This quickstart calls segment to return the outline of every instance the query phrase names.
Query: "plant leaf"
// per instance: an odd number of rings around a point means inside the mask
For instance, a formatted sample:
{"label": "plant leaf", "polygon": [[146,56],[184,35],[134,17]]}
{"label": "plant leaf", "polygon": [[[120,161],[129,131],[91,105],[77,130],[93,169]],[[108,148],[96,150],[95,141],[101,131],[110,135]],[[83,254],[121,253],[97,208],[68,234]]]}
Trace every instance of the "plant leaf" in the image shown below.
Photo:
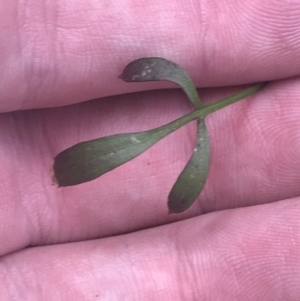
{"label": "plant leaf", "polygon": [[201,192],[205,184],[208,175],[209,169],[209,160],[210,154],[209,139],[207,130],[203,119],[198,119],[198,133],[197,144],[192,155],[192,156],[184,169],[179,176],[171,191],[169,195],[168,202],[169,213],[179,213],[184,211],[188,209],[193,203],[197,198]]}
{"label": "plant leaf", "polygon": [[165,80],[173,82],[180,86],[185,92],[188,97],[195,107],[195,108],[199,109],[203,107],[204,105],[200,100],[198,93],[193,82],[191,78],[185,70],[175,63],[171,61],[162,58],[156,57],[149,57],[147,58],[141,58],[133,61],[126,66],[123,72],[119,77],[123,80],[127,82],[137,82],[156,81]]}
{"label": "plant leaf", "polygon": [[60,186],[68,186],[80,184],[94,179],[117,167],[138,156],[154,144],[169,134],[183,126],[198,117],[196,113],[192,112],[165,125],[158,128],[143,132],[114,135],[79,143],[65,150],[57,155],[54,160],[53,171],[53,181]]}
{"label": "plant leaf", "polygon": [[94,179],[119,166],[136,157],[162,138],[163,137],[145,132],[140,133],[136,133],[115,135],[80,143],[62,152],[55,157],[54,168],[54,176],[55,180],[59,186],[67,186],[74,185],[93,180]]}

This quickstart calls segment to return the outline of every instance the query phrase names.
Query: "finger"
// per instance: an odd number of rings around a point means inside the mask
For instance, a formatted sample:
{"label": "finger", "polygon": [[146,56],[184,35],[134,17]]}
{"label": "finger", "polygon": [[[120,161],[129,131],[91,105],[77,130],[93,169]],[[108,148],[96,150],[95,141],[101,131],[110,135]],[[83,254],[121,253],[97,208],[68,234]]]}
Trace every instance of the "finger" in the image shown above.
{"label": "finger", "polygon": [[3,0],[0,12],[0,41],[1,47],[0,65],[2,70],[0,92],[0,111],[4,111],[65,105],[95,98],[146,89],[169,87],[165,84],[124,84],[117,77],[129,62],[140,57],[149,56],[158,56],[173,60],[188,70],[199,87],[233,85],[284,78],[299,75],[300,65],[299,39],[300,21],[300,7],[297,2],[268,0],[262,4],[260,0],[250,1],[201,1],[201,5],[195,0],[188,4],[183,1],[140,1],[139,5],[130,1],[112,3],[105,1],[64,1],[50,2],[35,0],[24,2]]}
{"label": "finger", "polygon": [[[50,170],[55,155],[64,149],[81,141],[122,132],[132,132],[150,129],[168,122],[185,113],[189,110],[187,102],[183,102],[183,95],[177,91],[166,91],[136,94],[57,109],[40,110],[3,114],[0,119],[1,167],[0,192],[1,196],[0,221],[0,250],[1,254],[30,245],[54,243],[96,238],[124,233],[175,221],[207,212],[223,209],[272,202],[282,199],[300,195],[299,184],[299,146],[300,140],[298,123],[299,117],[299,79],[272,83],[256,95],[250,98],[212,115],[207,121],[211,144],[211,168],[206,186],[195,204],[185,213],[178,215],[167,215],[167,195],[192,153],[196,137],[196,125],[190,124],[164,139],[142,155],[96,180],[76,186],[59,189],[51,184]],[[234,92],[223,90],[202,93],[206,100],[215,99]]]}
{"label": "finger", "polygon": [[299,283],[300,279],[300,230],[299,221],[300,207],[298,198],[265,205],[224,211],[126,235],[93,241],[33,248],[4,257],[0,262],[0,273],[3,286],[0,292],[1,300],[21,300],[18,293],[22,291],[22,300],[41,300],[55,292],[55,298],[65,300],[91,300],[96,297],[100,300],[192,300],[284,300],[297,301],[300,293]]}

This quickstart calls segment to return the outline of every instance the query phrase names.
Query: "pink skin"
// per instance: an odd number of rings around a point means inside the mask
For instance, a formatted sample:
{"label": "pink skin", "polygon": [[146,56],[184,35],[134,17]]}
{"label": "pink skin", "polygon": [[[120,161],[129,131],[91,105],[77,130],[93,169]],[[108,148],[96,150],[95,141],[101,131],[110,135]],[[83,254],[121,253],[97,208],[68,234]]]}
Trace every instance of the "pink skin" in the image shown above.
{"label": "pink skin", "polygon": [[[0,10],[0,112],[0,216],[0,301],[55,300],[177,300],[300,300],[300,225],[299,221],[300,119],[300,4],[296,1],[144,1],[50,1],[32,0],[24,1],[2,0]],[[259,93],[208,117],[207,124],[211,141],[211,168],[207,184],[201,196],[186,213],[168,216],[166,203],[168,193],[194,148],[195,138],[195,124],[190,124],[163,140],[136,159],[94,181],[82,185],[60,189],[52,185],[49,171],[56,153],[78,142],[116,133],[144,130],[159,126],[188,112],[191,108],[181,90],[158,90],[174,86],[168,83],[127,84],[117,78],[126,64],[141,56],[161,56],[179,63],[191,74],[198,87],[212,87],[199,92],[205,102],[219,99],[241,89],[238,85],[275,80]],[[103,98],[95,101],[74,104],[93,98]],[[216,88],[221,86],[238,86],[234,88]],[[131,95],[125,93],[147,90]],[[17,111],[35,108],[39,110]]]}

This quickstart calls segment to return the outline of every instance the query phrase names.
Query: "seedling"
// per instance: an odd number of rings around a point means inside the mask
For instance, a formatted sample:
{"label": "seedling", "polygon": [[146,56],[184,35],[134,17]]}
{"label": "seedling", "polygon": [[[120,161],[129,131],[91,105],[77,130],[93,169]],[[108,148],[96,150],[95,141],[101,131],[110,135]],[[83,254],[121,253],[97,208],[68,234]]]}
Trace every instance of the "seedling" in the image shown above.
{"label": "seedling", "polygon": [[59,153],[54,159],[53,172],[53,180],[59,187],[76,185],[93,180],[127,162],[138,156],[160,140],[193,120],[197,120],[198,126],[197,140],[191,157],[172,188],[168,198],[168,205],[169,213],[179,213],[188,209],[200,194],[204,186],[209,172],[210,150],[208,133],[205,124],[205,119],[208,115],[240,100],[260,90],[266,83],[256,84],[249,88],[210,104],[204,104],[200,99],[194,84],[187,72],[178,65],[166,59],[155,57],[137,59],[127,65],[119,78],[127,82],[141,82],[167,80],[175,83],[182,88],[194,107],[194,111],[160,127],[148,131],[124,134],[119,134],[79,143]]}

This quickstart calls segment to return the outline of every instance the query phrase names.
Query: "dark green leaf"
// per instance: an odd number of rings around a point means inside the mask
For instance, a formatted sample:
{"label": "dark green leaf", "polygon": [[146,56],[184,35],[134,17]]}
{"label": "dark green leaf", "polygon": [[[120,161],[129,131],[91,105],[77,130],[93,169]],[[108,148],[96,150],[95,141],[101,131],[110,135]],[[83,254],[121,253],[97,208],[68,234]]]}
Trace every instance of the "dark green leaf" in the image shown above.
{"label": "dark green leaf", "polygon": [[209,169],[209,159],[210,155],[209,148],[209,139],[207,131],[204,120],[198,120],[198,135],[197,144],[195,148],[192,156],[188,163],[178,178],[169,195],[168,202],[169,213],[179,213],[184,211],[190,207],[197,198],[201,192],[205,184],[208,175]]}
{"label": "dark green leaf", "polygon": [[121,134],[80,143],[62,152],[55,158],[54,169],[54,176],[59,186],[68,186],[78,184],[92,180],[121,165],[134,158],[143,152],[159,140],[160,140],[162,136],[152,135],[148,132],[143,133]]}
{"label": "dark green leaf", "polygon": [[63,151],[55,157],[53,169],[54,174],[52,180],[60,186],[70,186],[86,182],[94,179],[117,167],[138,156],[158,141],[197,117],[197,113],[193,112],[159,128],[144,132],[114,135],[80,143]]}
{"label": "dark green leaf", "polygon": [[141,58],[136,60],[132,62],[126,66],[123,72],[119,77],[127,82],[137,82],[156,81],[165,80],[173,82],[180,86],[185,92],[190,100],[197,109],[203,107],[203,105],[199,98],[197,91],[194,84],[192,80],[186,71],[174,62],[162,58],[156,57],[151,57],[147,58]]}

